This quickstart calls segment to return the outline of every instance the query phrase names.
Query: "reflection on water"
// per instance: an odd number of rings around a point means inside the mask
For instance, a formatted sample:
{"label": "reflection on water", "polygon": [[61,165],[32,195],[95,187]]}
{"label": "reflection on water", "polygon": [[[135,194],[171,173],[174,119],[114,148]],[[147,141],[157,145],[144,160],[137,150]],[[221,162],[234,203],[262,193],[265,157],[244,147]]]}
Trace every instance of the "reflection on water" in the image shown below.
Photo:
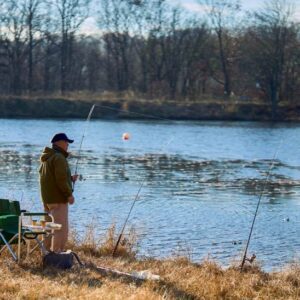
{"label": "reflection on water", "polygon": [[[128,181],[126,180],[141,181],[142,177],[148,186],[162,186],[165,188],[174,188],[179,184],[185,184],[189,193],[193,193],[193,190],[198,188],[200,184],[220,189],[236,188],[241,189],[246,193],[253,194],[261,192],[264,188],[265,194],[277,194],[296,193],[295,187],[300,186],[300,180],[294,180],[290,176],[286,176],[282,173],[283,169],[288,170],[296,170],[300,171],[300,167],[289,166],[277,160],[274,161],[268,160],[246,161],[242,160],[229,160],[225,161],[205,160],[200,161],[182,158],[180,155],[152,154],[125,156],[119,153],[109,155],[105,154],[100,157],[93,156],[93,151],[83,153],[79,161],[79,167],[84,168],[86,173],[91,173],[84,177],[84,180],[95,180],[111,182]],[[23,154],[13,150],[0,150],[0,162],[1,180],[9,180],[9,174],[20,176],[36,181],[36,171],[38,167],[39,156],[37,153],[33,154]],[[71,163],[78,158],[75,154],[71,158]],[[270,175],[268,181],[266,181],[269,171]]]}
{"label": "reflection on water", "polygon": [[[208,256],[217,259],[226,264],[240,257],[249,233],[251,223],[259,195],[264,189],[264,196],[257,220],[250,248],[266,268],[282,265],[297,257],[300,247],[299,236],[300,222],[298,217],[299,213],[300,171],[296,145],[280,153],[273,163],[272,158],[280,136],[285,135],[293,140],[296,133],[300,131],[297,127],[284,127],[269,128],[261,125],[245,127],[244,123],[226,126],[226,123],[191,123],[183,122],[168,124],[160,124],[148,122],[91,122],[89,135],[84,144],[84,150],[80,159],[79,170],[84,180],[76,185],[76,205],[71,208],[71,222],[81,233],[93,218],[99,225],[99,232],[103,234],[113,221],[120,229],[142,181],[144,185],[139,199],[134,209],[130,222],[138,231],[142,237],[140,247],[140,255],[167,256],[174,254],[189,254],[195,261]],[[53,133],[57,131],[57,121],[23,121],[22,129],[18,120],[2,121],[2,127],[15,133],[8,136],[4,129],[0,136],[0,190],[3,197],[22,199],[22,205],[26,208],[40,209],[38,185],[38,176],[39,154]],[[71,135],[83,123],[79,121],[58,122],[60,127]],[[132,143],[122,143],[119,138],[124,131],[133,132],[132,136],[136,138]],[[180,142],[165,149],[161,146],[167,143],[167,137],[177,135]],[[40,142],[31,144],[27,142],[33,137],[37,140],[41,133],[36,129],[42,127],[48,130]],[[73,168],[77,158],[75,145],[69,162]],[[155,139],[145,140],[145,132],[149,132],[148,137],[155,133]],[[266,179],[272,162],[273,166],[268,183]],[[202,139],[196,139],[201,134]]]}

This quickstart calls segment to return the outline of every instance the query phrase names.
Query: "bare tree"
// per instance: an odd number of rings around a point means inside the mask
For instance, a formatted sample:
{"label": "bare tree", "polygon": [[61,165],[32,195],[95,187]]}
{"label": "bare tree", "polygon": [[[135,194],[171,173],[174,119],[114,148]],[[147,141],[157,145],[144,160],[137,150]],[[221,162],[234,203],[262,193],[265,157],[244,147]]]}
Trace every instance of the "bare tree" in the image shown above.
{"label": "bare tree", "polygon": [[2,27],[4,28],[3,32],[3,42],[9,59],[10,73],[10,89],[12,93],[17,94],[22,93],[23,86],[24,84],[21,79],[24,67],[26,48],[27,39],[28,37],[26,33],[26,16],[22,5],[19,1],[13,0],[8,0],[3,3],[1,14]]}
{"label": "bare tree", "polygon": [[78,30],[80,26],[86,19],[88,17],[90,0],[55,0],[55,5],[58,13],[61,37],[61,68],[60,72],[61,78],[61,93],[64,94],[68,88],[68,76],[70,71],[72,56],[72,44],[75,38],[75,34]]}
{"label": "bare tree", "polygon": [[292,16],[293,8],[290,2],[283,0],[272,0],[265,3],[265,7],[261,10],[255,13],[254,18],[254,23],[253,27],[249,29],[252,42],[249,46],[249,55],[253,55],[251,61],[256,68],[256,78],[259,86],[265,93],[272,105],[272,114],[274,119],[276,119],[278,102],[282,100],[289,95],[284,93],[285,82],[289,86],[288,82],[295,78],[295,70],[299,68],[299,52],[295,49],[299,49],[299,28],[292,21]]}
{"label": "bare tree", "polygon": [[193,15],[187,14],[171,5],[168,0],[100,0],[98,20],[102,35],[89,36],[80,32],[80,27],[88,15],[88,7],[91,0],[0,0],[0,93],[20,94],[25,91],[61,92],[85,90],[96,91],[107,89],[114,91],[131,90],[144,93],[146,97],[167,97],[180,100],[185,99],[200,99],[205,95],[221,94],[227,97],[234,91],[237,95],[244,95],[267,100],[273,112],[274,120],[277,116],[277,107],[280,102],[296,103],[300,95],[300,25],[293,21],[292,16],[293,9],[287,0],[269,0],[264,8],[253,13],[242,28],[237,28],[240,7],[238,1],[222,0],[197,0],[205,6],[207,14]]}
{"label": "bare tree", "polygon": [[139,90],[143,93],[147,93],[148,89],[149,77],[149,68],[148,37],[152,27],[153,27],[153,22],[151,22],[151,18],[153,10],[153,1],[140,0],[138,1],[131,1],[131,5],[133,6],[132,13],[132,22],[131,31],[134,37],[133,44],[134,50],[139,60],[136,62],[139,68],[138,74],[137,85]]}
{"label": "bare tree", "polygon": [[41,32],[41,21],[43,17],[41,10],[42,0],[24,0],[23,5],[23,9],[26,17],[28,40],[28,91],[31,92],[33,87],[33,74],[34,70],[33,55],[34,49],[36,45],[40,40],[36,35]]}
{"label": "bare tree", "polygon": [[198,97],[202,94],[207,93],[207,82],[210,77],[210,61],[214,58],[214,54],[213,49],[214,49],[213,40],[210,34],[209,29],[205,23],[199,27],[192,23],[189,27],[185,29],[186,33],[181,47],[183,48],[183,65],[181,75],[182,79],[181,90],[181,96],[185,98],[188,97],[188,98],[192,97],[193,98]]}
{"label": "bare tree", "polygon": [[223,78],[221,81],[216,76],[215,79],[224,86],[224,94],[227,98],[231,95],[232,89],[232,79],[231,68],[233,61],[234,53],[234,46],[231,35],[233,31],[229,30],[234,28],[236,18],[241,8],[239,0],[197,0],[203,5],[205,5],[210,24],[217,37],[218,45],[219,56]]}
{"label": "bare tree", "polygon": [[42,88],[45,93],[56,90],[56,82],[53,80],[58,76],[54,76],[50,70],[54,68],[56,73],[60,73],[60,71],[57,62],[59,59],[58,53],[60,52],[59,29],[59,24],[55,18],[54,7],[54,3],[48,0],[43,7],[44,11],[44,18],[42,23],[41,38],[41,61],[43,62],[42,75],[43,81]]}
{"label": "bare tree", "polygon": [[133,40],[130,35],[133,25],[133,21],[134,11],[137,6],[139,6],[139,2],[128,0],[101,0],[101,8],[99,12],[98,21],[100,27],[105,33],[103,38],[105,45],[107,58],[106,60],[107,80],[109,88],[114,87],[119,91],[127,90],[129,88],[129,84],[133,79],[133,72],[131,72],[132,68],[133,68],[131,56],[133,56]]}

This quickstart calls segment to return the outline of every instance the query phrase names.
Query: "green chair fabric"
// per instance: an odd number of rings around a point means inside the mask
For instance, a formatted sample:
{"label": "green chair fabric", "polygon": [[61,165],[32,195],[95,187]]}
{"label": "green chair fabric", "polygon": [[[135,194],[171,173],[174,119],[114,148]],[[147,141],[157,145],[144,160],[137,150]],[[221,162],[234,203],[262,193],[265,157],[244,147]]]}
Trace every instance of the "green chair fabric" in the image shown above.
{"label": "green chair fabric", "polygon": [[[18,244],[19,228],[19,217],[21,216],[21,212],[20,205],[19,201],[10,201],[6,199],[0,199],[0,254],[5,247],[8,247],[10,252],[16,261],[18,256],[13,252],[13,249],[9,246],[13,244]],[[31,239],[35,239],[39,246],[43,246],[37,238],[40,234],[45,234],[45,231],[38,232],[34,232],[21,228],[21,236],[22,240]],[[31,216],[38,216],[49,215],[44,213],[33,213],[22,211],[22,215]],[[15,238],[12,240],[10,239]]]}
{"label": "green chair fabric", "polygon": [[[11,239],[12,237],[18,233],[18,224],[19,216],[15,215],[8,215],[4,216],[0,216],[0,229],[2,232],[2,233],[7,241]],[[0,245],[4,245],[5,244],[3,240],[1,238],[0,240]],[[17,240],[15,240],[10,243],[12,244],[16,244],[17,242]]]}
{"label": "green chair fabric", "polygon": [[0,216],[2,215],[6,215],[10,214],[11,211],[10,206],[10,201],[6,199],[0,199]]}
{"label": "green chair fabric", "polygon": [[10,213],[15,215],[20,216],[21,212],[20,206],[20,202],[18,201],[10,201]]}
{"label": "green chair fabric", "polygon": [[[18,233],[18,224],[20,212],[20,205],[18,201],[10,201],[7,199],[0,199],[0,229],[6,241],[8,241],[14,236]],[[4,239],[0,238],[0,245],[5,245]],[[17,239],[13,241],[12,240],[11,244],[15,244],[17,243]]]}

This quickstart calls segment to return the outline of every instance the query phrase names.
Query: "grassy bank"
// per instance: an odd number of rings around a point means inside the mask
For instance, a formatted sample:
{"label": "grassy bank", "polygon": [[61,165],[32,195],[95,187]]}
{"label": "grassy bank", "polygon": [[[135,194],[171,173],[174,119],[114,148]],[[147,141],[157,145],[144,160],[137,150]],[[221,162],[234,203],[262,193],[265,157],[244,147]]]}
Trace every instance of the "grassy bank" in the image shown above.
{"label": "grassy bank", "polygon": [[116,258],[112,258],[110,254],[116,237],[112,229],[103,242],[98,243],[88,234],[86,239],[80,242],[74,238],[69,246],[76,251],[84,262],[89,262],[94,266],[104,266],[127,272],[147,270],[160,276],[160,281],[148,281],[141,283],[132,282],[125,279],[102,275],[93,268],[82,268],[76,266],[66,271],[59,271],[52,269],[41,269],[41,257],[37,251],[33,258],[24,260],[20,266],[16,264],[5,254],[0,257],[0,299],[285,299],[300,299],[300,266],[292,266],[280,272],[268,273],[264,272],[258,267],[248,266],[242,274],[238,268],[232,267],[225,269],[214,262],[204,261],[198,264],[190,262],[187,258],[171,258],[166,260],[144,259],[135,259],[134,234],[123,242]]}
{"label": "grassy bank", "polygon": [[[94,111],[93,118],[114,118],[151,119],[162,118],[180,120],[226,120],[267,121],[272,119],[271,106],[260,102],[239,101],[234,99],[227,100],[219,99],[209,99],[197,101],[147,100],[124,95],[85,95],[79,94],[62,97],[58,96],[44,97],[21,97],[9,96],[0,98],[0,118],[86,118],[93,103],[99,105]],[[300,105],[283,103],[278,106],[276,119],[282,121],[300,121]]]}

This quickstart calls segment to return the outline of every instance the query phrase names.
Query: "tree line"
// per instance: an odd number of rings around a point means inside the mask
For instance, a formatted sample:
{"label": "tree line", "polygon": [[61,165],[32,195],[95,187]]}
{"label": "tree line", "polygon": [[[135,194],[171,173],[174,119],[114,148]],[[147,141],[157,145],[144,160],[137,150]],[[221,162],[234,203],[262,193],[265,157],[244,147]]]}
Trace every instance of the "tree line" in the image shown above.
{"label": "tree line", "polygon": [[[88,0],[0,0],[0,93],[16,95],[38,93],[48,94],[87,91],[95,92],[110,91],[118,92],[131,91],[149,98],[188,99],[195,99],[199,100],[214,97],[226,100],[230,97],[236,97],[241,100],[256,100],[265,101],[275,107],[281,102],[296,103],[300,95],[300,28],[293,15],[293,4],[283,0],[267,0],[260,9],[247,14],[241,7],[239,1],[231,0],[197,0],[204,10],[201,14],[195,14],[173,6],[166,0],[99,0],[95,2]],[[91,14],[96,19],[100,34],[81,34],[80,29],[84,22]]]}

